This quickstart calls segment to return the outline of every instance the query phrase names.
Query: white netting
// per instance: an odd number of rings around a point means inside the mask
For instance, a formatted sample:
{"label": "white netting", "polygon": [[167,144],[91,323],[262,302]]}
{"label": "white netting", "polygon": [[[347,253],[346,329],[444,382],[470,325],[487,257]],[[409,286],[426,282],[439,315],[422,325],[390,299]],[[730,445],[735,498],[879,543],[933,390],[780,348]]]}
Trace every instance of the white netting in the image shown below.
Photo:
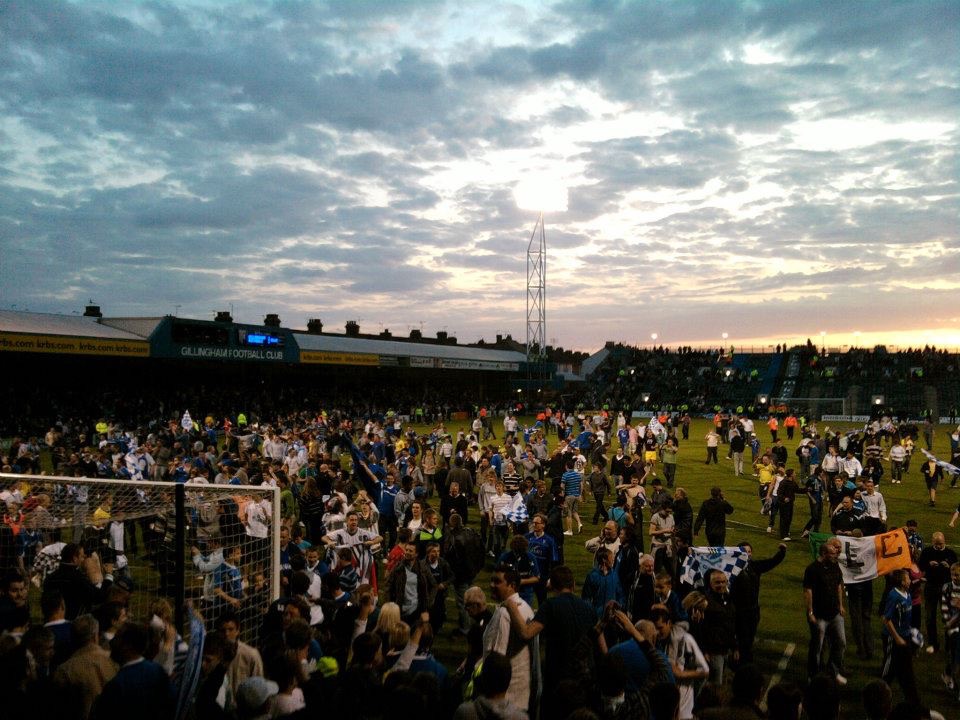
{"label": "white netting", "polygon": [[[13,547],[14,567],[21,563],[36,587],[42,589],[47,576],[56,570],[64,543],[79,543],[88,555],[83,568],[94,585],[112,574],[115,590],[129,592],[128,616],[149,619],[154,602],[164,597],[175,609],[182,579],[183,598],[192,602],[209,621],[228,608],[240,614],[244,637],[255,641],[266,607],[279,596],[279,490],[268,486],[189,484],[183,486],[184,500],[178,521],[176,483],[16,475],[0,475],[0,480],[12,493],[15,501],[20,501]],[[177,552],[177,522],[183,526],[183,556]]]}

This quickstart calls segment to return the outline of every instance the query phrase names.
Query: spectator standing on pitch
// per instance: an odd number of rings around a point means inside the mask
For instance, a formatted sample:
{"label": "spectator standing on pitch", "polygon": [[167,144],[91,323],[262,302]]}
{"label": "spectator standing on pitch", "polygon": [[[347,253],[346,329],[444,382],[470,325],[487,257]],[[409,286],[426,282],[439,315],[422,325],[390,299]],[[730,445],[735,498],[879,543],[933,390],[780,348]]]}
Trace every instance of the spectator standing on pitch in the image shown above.
{"label": "spectator standing on pitch", "polygon": [[568,567],[560,565],[554,568],[551,573],[549,583],[555,595],[547,599],[538,609],[533,619],[527,622],[516,603],[506,603],[514,630],[523,638],[528,640],[543,632],[547,646],[543,678],[545,699],[552,698],[561,682],[566,679],[579,680],[576,648],[585,638],[588,632],[596,623],[596,615],[590,604],[576,596],[574,574]]}
{"label": "spectator standing on pitch", "polygon": [[713,569],[705,577],[707,605],[703,615],[701,648],[709,665],[709,681],[722,686],[725,667],[731,659],[735,662],[739,659],[736,631],[736,607],[728,590],[729,580],[723,570]]}
{"label": "spectator standing on pitch", "polygon": [[598,522],[598,519],[602,517],[605,523],[608,519],[608,514],[604,504],[605,498],[610,494],[610,486],[609,479],[603,471],[602,465],[594,464],[590,473],[586,478],[586,482],[593,496],[595,504],[595,510],[592,521],[595,526]]}
{"label": "spectator standing on pitch", "polygon": [[573,522],[577,524],[577,533],[581,533],[583,524],[579,515],[579,509],[582,492],[583,480],[582,474],[575,469],[575,459],[571,457],[565,461],[565,471],[561,478],[564,495],[564,520],[565,528],[564,535],[573,535]]}
{"label": "spectator standing on pitch", "polygon": [[705,435],[707,454],[705,464],[709,465],[711,461],[715,464],[718,464],[718,448],[720,441],[720,435],[715,430],[711,430]]}
{"label": "spectator standing on pitch", "polygon": [[[807,667],[810,679],[825,669],[829,671],[842,686],[846,684],[843,659],[846,643],[844,626],[843,591],[842,575],[838,563],[841,547],[840,541],[835,538],[830,538],[820,546],[818,559],[806,567],[803,583],[807,620],[810,631]],[[831,647],[827,667],[821,667],[821,656],[824,645],[828,640]]]}
{"label": "spectator standing on pitch", "polygon": [[885,656],[882,672],[883,679],[890,685],[894,679],[899,683],[907,701],[915,706],[921,704],[913,664],[915,647],[912,640],[913,630],[911,623],[912,605],[910,594],[910,573],[904,569],[897,569],[892,574],[893,586],[887,596],[883,615]]}
{"label": "spectator standing on pitch", "polygon": [[944,533],[935,531],[932,536],[932,544],[923,549],[918,560],[919,569],[924,573],[923,602],[926,618],[926,638],[928,643],[926,653],[935,653],[940,647],[937,617],[940,613],[941,594],[945,586],[950,583],[952,566],[957,562],[958,558],[954,550],[946,546]]}
{"label": "spectator standing on pitch", "polygon": [[722,490],[718,485],[710,489],[710,497],[702,503],[694,525],[694,536],[698,535],[702,526],[706,525],[706,531],[707,541],[710,546],[721,546],[725,545],[726,517],[734,512],[733,506],[723,497]]}
{"label": "spectator standing on pitch", "polygon": [[749,559],[747,564],[732,581],[731,595],[736,609],[736,633],[740,664],[753,663],[753,647],[760,619],[760,584],[762,575],[776,568],[785,559],[787,547],[784,543],[780,544],[777,552],[772,557],[764,559],[754,559],[752,543],[744,541],[739,544],[740,548],[746,551]]}
{"label": "spectator standing on pitch", "polygon": [[486,626],[483,636],[483,658],[492,653],[498,653],[510,658],[511,680],[506,696],[507,700],[515,706],[524,709],[528,708],[537,693],[537,682],[539,674],[539,646],[536,637],[526,638],[511,621],[512,612],[507,608],[512,606],[525,624],[533,619],[534,613],[529,604],[518,594],[520,579],[516,571],[508,565],[498,565],[491,575],[490,585],[493,598],[501,603]]}

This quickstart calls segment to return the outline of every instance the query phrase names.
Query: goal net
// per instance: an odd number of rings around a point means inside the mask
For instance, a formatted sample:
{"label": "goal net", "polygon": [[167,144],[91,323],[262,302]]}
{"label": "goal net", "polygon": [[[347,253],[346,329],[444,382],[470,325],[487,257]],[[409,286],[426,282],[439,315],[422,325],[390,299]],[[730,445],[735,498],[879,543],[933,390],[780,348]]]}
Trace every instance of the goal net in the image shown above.
{"label": "goal net", "polygon": [[146,621],[165,612],[183,634],[185,604],[189,602],[209,624],[223,611],[232,610],[240,617],[243,640],[256,644],[263,614],[280,591],[279,489],[267,486],[243,486],[0,474],[0,487],[5,487],[20,507],[8,505],[9,526],[16,526],[12,554],[5,553],[4,570],[20,569],[42,593],[45,580],[57,569],[64,544],[77,543],[86,551],[82,569],[90,581],[104,590],[100,600],[126,602],[128,618]]}
{"label": "goal net", "polygon": [[791,397],[789,398],[772,398],[771,407],[783,408],[783,412],[794,411],[813,419],[829,419],[849,416],[847,399],[835,397]]}

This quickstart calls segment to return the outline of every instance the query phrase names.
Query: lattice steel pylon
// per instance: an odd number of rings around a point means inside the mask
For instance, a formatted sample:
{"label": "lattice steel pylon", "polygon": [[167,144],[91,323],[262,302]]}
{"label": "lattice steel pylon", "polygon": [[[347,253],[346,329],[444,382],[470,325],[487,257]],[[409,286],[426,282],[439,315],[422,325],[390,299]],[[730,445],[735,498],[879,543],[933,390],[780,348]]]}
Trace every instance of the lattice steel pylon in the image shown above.
{"label": "lattice steel pylon", "polygon": [[543,213],[540,212],[528,245],[527,260],[526,307],[527,312],[526,327],[526,354],[528,373],[528,391],[536,380],[541,388],[544,380],[546,353],[546,244]]}

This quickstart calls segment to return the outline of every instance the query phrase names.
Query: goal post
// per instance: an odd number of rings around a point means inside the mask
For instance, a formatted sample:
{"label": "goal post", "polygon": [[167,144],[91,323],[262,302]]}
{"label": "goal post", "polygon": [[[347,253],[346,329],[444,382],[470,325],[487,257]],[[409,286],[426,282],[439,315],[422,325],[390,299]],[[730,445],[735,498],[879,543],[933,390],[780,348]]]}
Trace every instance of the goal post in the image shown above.
{"label": "goal post", "polygon": [[771,406],[785,406],[789,408],[799,408],[804,409],[812,416],[819,418],[825,415],[840,416],[848,416],[849,403],[846,397],[799,397],[779,398],[773,397],[770,402]]}
{"label": "goal post", "polygon": [[[258,642],[261,620],[270,603],[280,597],[280,489],[271,486],[221,485],[34,475],[0,474],[0,484],[22,503],[16,511],[18,562],[38,589],[59,564],[59,554],[66,542],[80,544],[88,554],[83,569],[95,586],[112,576],[114,597],[126,597],[129,617],[148,621],[163,598],[172,606],[176,628],[185,635],[187,602],[191,602],[208,621],[224,610],[233,609],[240,617],[244,640]],[[226,588],[226,595],[216,592]]]}

